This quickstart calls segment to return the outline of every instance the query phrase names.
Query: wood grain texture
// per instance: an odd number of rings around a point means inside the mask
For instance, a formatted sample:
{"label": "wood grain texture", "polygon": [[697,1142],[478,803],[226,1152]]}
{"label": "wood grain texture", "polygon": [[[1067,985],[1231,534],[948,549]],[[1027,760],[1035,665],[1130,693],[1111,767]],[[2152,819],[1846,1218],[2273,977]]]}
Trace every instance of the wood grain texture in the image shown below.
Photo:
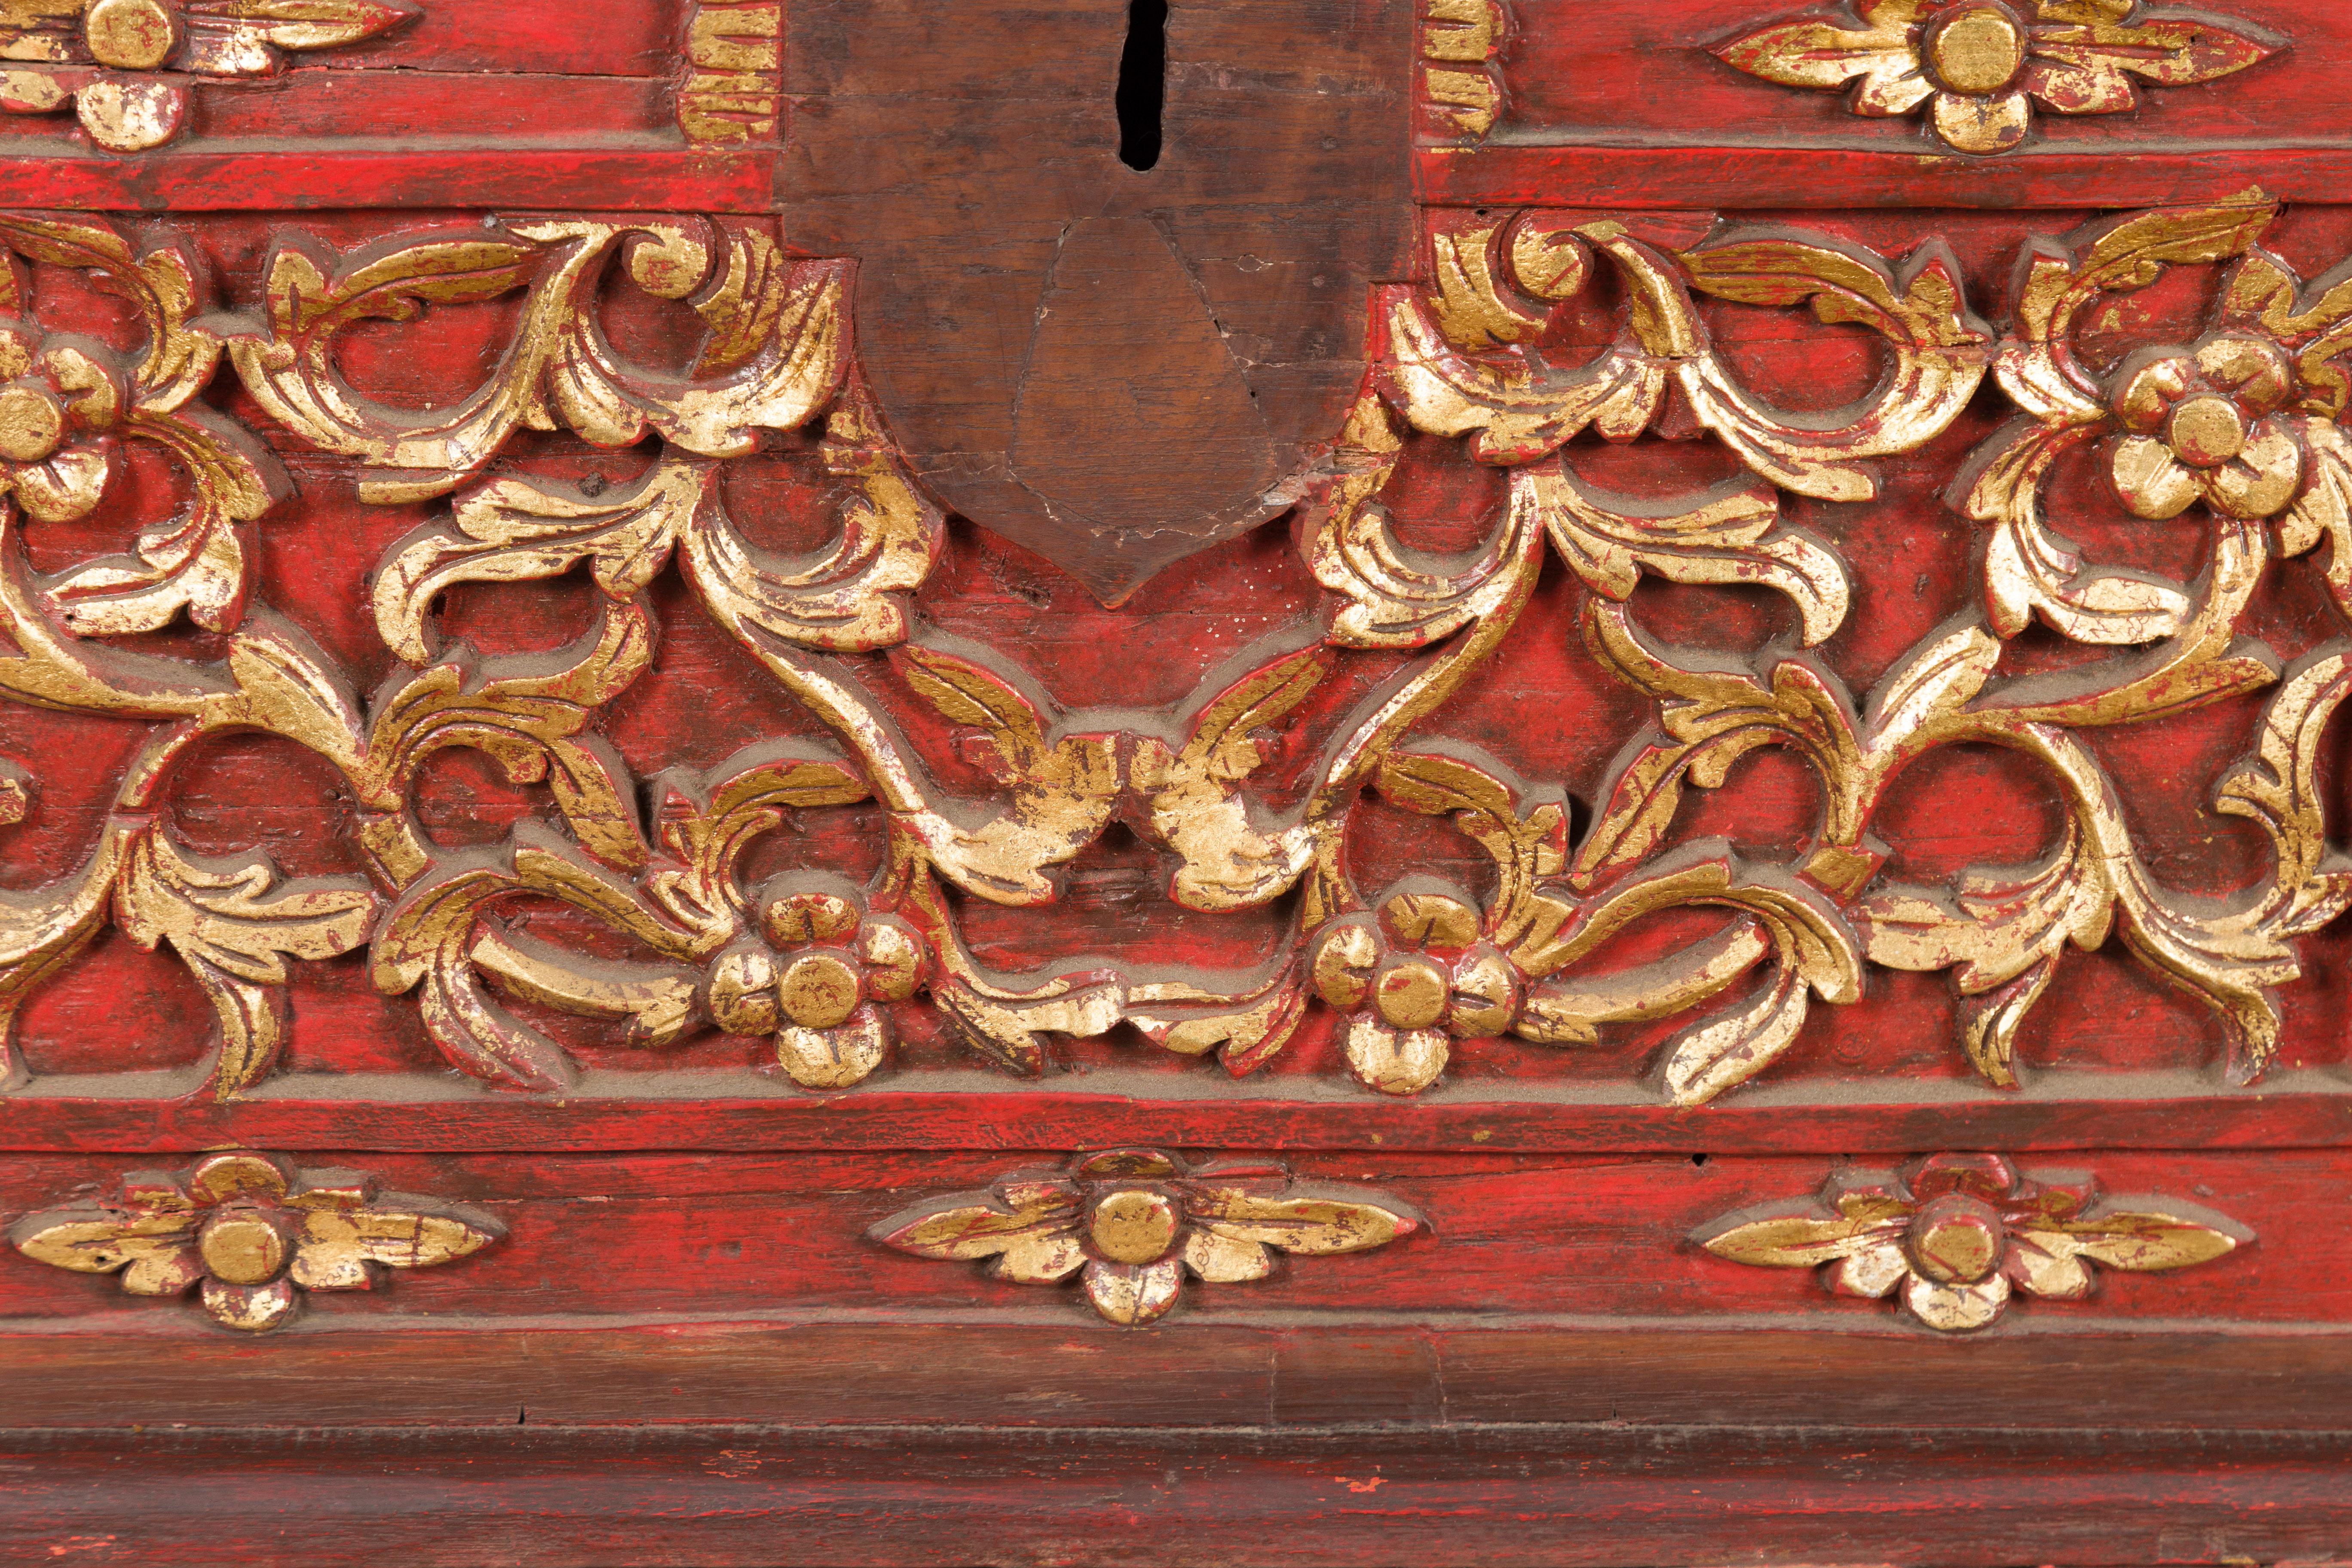
{"label": "wood grain texture", "polygon": [[678,1322],[631,1331],[567,1321],[502,1332],[404,1324],[395,1332],[297,1329],[265,1341],[164,1331],[138,1342],[170,1349],[139,1380],[106,1378],[120,1352],[109,1336],[74,1332],[0,1338],[21,1424],[33,1430],[217,1429],[358,1423],[382,1427],[979,1426],[1006,1428],[1276,1428],[1423,1423],[1434,1431],[1494,1423],[1640,1427],[1774,1426],[1939,1432],[2253,1431],[2339,1436],[2348,1359],[2341,1334],[2218,1334],[2190,1331],[2011,1335],[1923,1343],[1921,1336],[1530,1325],[1516,1329],[1445,1320],[1409,1328],[1365,1322],[1334,1331],[1300,1319],[1127,1330],[1083,1318],[1049,1322],[997,1317],[979,1324],[859,1321],[834,1315],[793,1323]]}
{"label": "wood grain texture", "polygon": [[1411,46],[1412,7],[1399,0],[1319,0],[1180,5],[1169,20],[1164,152],[1148,172],[1121,166],[1112,99],[1129,9],[1117,0],[937,9],[894,0],[793,6],[785,56],[795,113],[781,187],[787,235],[808,251],[863,258],[859,308],[868,373],[919,472],[955,510],[1034,550],[1114,604],[1173,559],[1278,514],[1313,445],[1334,437],[1360,374],[1365,289],[1406,265],[1406,85],[1392,63]]}
{"label": "wood grain texture", "polygon": [[[253,1563],[371,1563],[391,1550],[417,1563],[690,1564],[805,1561],[848,1564],[1112,1564],[1145,1559],[1335,1565],[1402,1556],[1428,1564],[1628,1565],[1661,1562],[1921,1562],[1992,1568],[2013,1563],[2021,1538],[2051,1564],[2329,1562],[2342,1534],[2342,1438],[2232,1431],[2189,1442],[2162,1434],[1875,1433],[1780,1426],[1717,1429],[1624,1425],[1453,1426],[1439,1444],[1413,1432],[1175,1428],[1017,1434],[830,1428],[814,1434],[757,1425],[656,1433],[512,1425],[506,1427],[431,1435],[315,1427],[297,1434],[151,1435],[137,1441],[15,1433],[0,1468],[17,1504],[8,1544],[36,1562],[58,1544],[98,1561],[211,1563],[224,1542]],[[314,1467],[322,1450],[372,1479],[364,1489],[321,1488]]]}

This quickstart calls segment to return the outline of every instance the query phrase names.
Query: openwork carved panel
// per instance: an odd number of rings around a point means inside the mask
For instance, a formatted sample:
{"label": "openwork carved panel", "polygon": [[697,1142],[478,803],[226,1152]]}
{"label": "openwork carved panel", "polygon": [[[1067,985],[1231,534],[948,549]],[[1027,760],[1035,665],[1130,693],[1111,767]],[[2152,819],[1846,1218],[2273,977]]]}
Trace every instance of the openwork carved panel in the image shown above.
{"label": "openwork carved panel", "polygon": [[[1879,1508],[1822,1505],[1778,1447],[1800,1409],[1858,1474],[1994,1431],[1931,1523],[2092,1437],[2168,1500],[2209,1428],[2319,1475],[2342,1440],[2351,878],[2340,709],[2352,690],[2352,167],[2334,127],[2352,30],[2273,0],[2206,12],[2095,0],[1889,0],[1801,12],[1747,0],[623,1],[617,5],[64,0],[1,15],[0,737],[0,1373],[37,1430],[417,1428],[421,1477],[446,1432],[551,1425],[557,1462],[648,1422],[715,1443],[856,1426],[762,1479],[794,1531],[733,1553],[648,1533],[646,1557],[916,1561],[824,1534],[926,1427],[979,1445],[932,1493],[962,1561],[1003,1426],[1199,1435],[1247,1426],[1252,1509],[1325,1521],[1299,1561],[1615,1561],[1625,1541],[1549,1547],[1627,1510],[1679,1521],[1690,1561],[1758,1555],[1718,1491],[1744,1486],[1786,1561],[1926,1561]],[[2343,1509],[2234,1472],[2210,1539],[2252,1562],[2304,1554]],[[551,1554],[583,1517],[734,1519],[702,1492],[585,1504],[551,1479]],[[1043,1476],[1036,1488],[1177,1489],[1157,1452]],[[1357,1517],[1457,1523],[1440,1549],[1361,1547]],[[1063,1561],[1088,1529],[1029,1523],[1004,1559]],[[2096,1561],[2196,1555],[2140,1521]],[[1589,1498],[1526,1468],[1569,1432]],[[732,1485],[767,1461],[739,1446],[696,1472]],[[1209,1554],[1251,1555],[1220,1492]],[[1613,1473],[1602,1448],[1674,1431]]]}
{"label": "openwork carved panel", "polygon": [[[1655,1093],[1694,1105],[1774,1068],[1821,1009],[1864,1003],[1873,969],[1952,973],[1958,1048],[1988,1083],[2014,1088],[2018,1034],[2076,951],[2108,942],[2208,1009],[2232,1080],[2254,1082],[2274,1058],[2299,945],[2352,899],[2319,773],[2347,664],[2334,641],[2279,650],[2246,625],[2268,578],[2347,596],[2352,454],[2338,436],[2347,304],[2263,247],[2278,206],[2256,193],[2025,237],[2004,317],[1938,238],[1889,257],[1838,235],[1685,218],[1679,243],[1651,225],[1523,213],[1431,227],[1429,282],[1379,290],[1364,388],[1337,440],[1296,477],[1295,590],[1267,597],[1263,632],[1198,670],[1165,709],[1069,701],[1029,651],[955,634],[942,562],[986,552],[952,529],[895,447],[858,372],[846,261],[794,258],[744,220],[503,218],[338,244],[289,228],[256,258],[248,305],[209,299],[194,240],[135,240],[107,221],[22,216],[0,231],[19,262],[7,391],[9,694],[33,708],[144,721],[89,852],[67,876],[20,894],[5,984],[20,1007],[106,928],[180,958],[217,1012],[208,1093],[248,1095],[278,1071],[300,965],[356,952],[450,1066],[505,1089],[561,1090],[580,1070],[549,1014],[590,1019],[603,1060],[643,1067],[712,1033],[762,1046],[699,1055],[825,1090],[898,1077],[897,1037],[1021,1076],[1061,1070],[1072,1038],[1216,1059],[1228,1083],[1268,1071],[1306,1027],[1366,1087],[1409,1096],[1507,1036],[1573,1054],[1628,1023],[1675,1020],[1654,1061]],[[1947,463],[1948,527],[1979,538],[1973,599],[1859,681],[1831,657],[1869,580],[1822,522],[1868,518],[1890,462],[1937,446],[1981,388],[2015,413]],[[2250,721],[2242,760],[2216,763],[2203,787],[2267,840],[2266,868],[2243,887],[2170,886],[2150,866],[2101,731],[2174,728],[2234,701]],[[302,504],[255,428],[349,464],[358,502],[417,518],[351,575],[379,649],[353,662],[269,602],[256,531]],[[290,879],[251,843],[208,854],[173,826],[174,781],[227,737],[261,733],[320,759],[351,869]],[[2063,807],[2023,859],[1921,882],[1881,823],[1898,780],[1978,747],[2020,758],[2011,778]],[[1580,667],[1598,776],[1527,778],[1444,717],[1538,656]],[[1173,921],[1242,958],[1079,963],[1053,911],[1115,834]],[[411,411],[354,386],[340,341],[364,329],[391,353],[431,319],[506,302],[479,376]],[[1866,397],[1827,417],[1741,366],[1727,301],[1800,342],[1834,331],[1881,367]],[[766,689],[776,720],[718,758],[660,643],[682,621]],[[494,838],[436,838],[418,805],[433,764],[454,747],[490,758],[528,804]],[[1743,761],[1770,750],[1811,777],[1812,821],[1793,835],[1719,830],[1691,791],[1736,790]],[[532,649],[449,610],[556,580],[581,585],[562,643]],[[777,474],[760,496],[829,532],[788,553],[749,535],[731,478],[749,464]],[[1406,543],[1394,513],[1405,469],[1454,501],[1454,557]],[[65,281],[104,285],[136,308],[137,342],[117,350],[77,333]],[[687,351],[664,365],[616,347],[615,313],[671,300]],[[2091,538],[2179,540],[2170,571],[2102,563],[2074,517],[2105,505],[2128,520]],[[2171,328],[2116,324],[2175,270],[2203,274],[2210,301]],[[1741,605],[1754,640],[1676,640],[1708,597]],[[613,736],[625,707],[680,716],[634,758]],[[1381,842],[1399,812],[1451,828],[1402,855]],[[112,552],[41,547],[45,532],[120,527]],[[139,467],[152,451],[189,479],[177,510]],[[45,784],[30,751],[10,761],[18,816]],[[1595,355],[1556,345],[1569,319],[1605,341]],[[1696,591],[1654,618],[1644,581]],[[551,455],[628,450],[624,473]]]}

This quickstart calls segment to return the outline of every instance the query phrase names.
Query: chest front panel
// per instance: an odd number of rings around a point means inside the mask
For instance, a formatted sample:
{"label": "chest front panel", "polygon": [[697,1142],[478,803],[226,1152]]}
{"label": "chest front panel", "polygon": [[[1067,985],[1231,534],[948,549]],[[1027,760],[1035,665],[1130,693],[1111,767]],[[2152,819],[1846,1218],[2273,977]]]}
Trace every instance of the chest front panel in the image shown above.
{"label": "chest front panel", "polygon": [[[1883,0],[1811,13],[1759,0],[1054,3],[67,0],[0,11],[0,1341],[22,1542],[289,1560],[905,1562],[1154,1560],[1181,1528],[1211,1562],[2061,1562],[2280,1560],[2339,1540],[2348,1140],[2341,702],[2352,689],[2352,224],[2334,106],[2352,12],[2251,0],[2209,15],[2105,0]],[[243,1523],[337,1473],[305,1448],[329,1432],[383,1479],[346,1491],[354,1532]]]}

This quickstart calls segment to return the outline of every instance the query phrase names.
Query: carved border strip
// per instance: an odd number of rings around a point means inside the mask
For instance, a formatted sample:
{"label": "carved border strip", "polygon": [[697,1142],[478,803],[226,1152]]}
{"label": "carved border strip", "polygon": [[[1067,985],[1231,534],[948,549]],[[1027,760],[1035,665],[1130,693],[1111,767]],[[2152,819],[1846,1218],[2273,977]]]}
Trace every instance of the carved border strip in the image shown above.
{"label": "carved border strip", "polygon": [[[1818,1269],[1832,1294],[1895,1300],[1915,1320],[1943,1333],[1981,1330],[2000,1320],[2017,1291],[2050,1300],[2082,1300],[2095,1290],[2095,1267],[2158,1272],[2211,1262],[2256,1239],[2242,1225],[2168,1197],[2105,1199],[2087,1173],[2025,1175],[2004,1155],[1942,1153],[1914,1160],[1902,1172],[1837,1170],[1816,1199],[1749,1207],[1700,1228],[1692,1242],[1737,1264]],[[1029,1286],[1079,1282],[1085,1300],[1103,1319],[1124,1327],[1150,1324],[1178,1305],[1187,1276],[1213,1284],[1261,1281],[1275,1272],[1274,1251],[1327,1256],[1374,1250],[1430,1230],[1412,1205],[1371,1189],[1297,1180],[1281,1161],[1223,1159],[1196,1165],[1164,1151],[1127,1147],[1075,1155],[1061,1171],[1013,1171],[983,1190],[929,1197],[874,1224],[872,1240],[926,1259],[984,1261],[991,1278]],[[307,1292],[377,1289],[386,1269],[434,1267],[462,1259],[502,1239],[505,1227],[478,1208],[380,1190],[364,1172],[297,1169],[281,1156],[238,1151],[207,1155],[182,1173],[132,1172],[114,1196],[25,1215],[7,1229],[7,1242],[32,1260],[76,1272],[115,1275],[126,1294],[152,1297],[196,1296],[221,1327],[258,1333],[292,1322]]]}
{"label": "carved border strip", "polygon": [[283,53],[345,47],[392,30],[422,14],[416,0],[304,0],[291,6],[279,0],[67,0],[14,9],[0,28],[0,110],[26,115],[74,110],[81,127],[100,148],[116,153],[143,152],[173,140],[185,127],[194,81],[274,76],[284,69]]}

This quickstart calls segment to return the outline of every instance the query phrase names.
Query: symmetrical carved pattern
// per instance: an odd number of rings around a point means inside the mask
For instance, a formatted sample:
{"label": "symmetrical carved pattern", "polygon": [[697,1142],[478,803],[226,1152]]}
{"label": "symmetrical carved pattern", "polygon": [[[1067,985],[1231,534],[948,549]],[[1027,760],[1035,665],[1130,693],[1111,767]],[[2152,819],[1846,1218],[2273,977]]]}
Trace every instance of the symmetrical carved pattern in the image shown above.
{"label": "symmetrical carved pattern", "polygon": [[2251,1230],[2195,1205],[2157,1196],[2102,1200],[2094,1178],[2079,1173],[2023,1177],[2002,1155],[1939,1154],[1916,1162],[1901,1173],[1843,1170],[1832,1174],[1819,1199],[1746,1210],[1702,1229],[1693,1239],[1717,1256],[1748,1265],[1823,1268],[1822,1282],[1835,1294],[1873,1299],[1895,1297],[1921,1322],[1944,1332],[1981,1329],[2000,1317],[2015,1289],[2050,1300],[2080,1300],[2095,1289],[2094,1263],[2134,1272],[2175,1269],[2210,1261],[2255,1239]]}
{"label": "symmetrical carved pattern", "polygon": [[284,70],[283,53],[343,47],[382,34],[421,13],[415,0],[24,0],[0,15],[0,110],[30,115],[72,109],[94,142],[113,153],[139,152],[170,142],[185,127],[192,79],[233,79],[271,76]]}
{"label": "symmetrical carved pattern", "polygon": [[782,106],[782,7],[779,0],[697,0],[689,5],[685,51],[687,66],[677,105],[677,123],[688,141],[698,145],[725,145],[772,141],[777,133]]}
{"label": "symmetrical carved pattern", "polygon": [[[288,962],[367,947],[375,985],[410,994],[449,1062],[505,1089],[562,1090],[576,1064],[501,997],[615,1022],[626,1045],[660,1048],[709,1028],[766,1037],[793,1082],[839,1091],[885,1068],[904,1008],[926,1003],[981,1057],[1020,1074],[1043,1071],[1051,1038],[1115,1028],[1245,1076],[1276,1058],[1316,1002],[1336,1011],[1349,1069],[1375,1090],[1410,1095],[1493,1036],[1574,1047],[1610,1026],[1697,1013],[1659,1060],[1663,1092],[1697,1104],[1765,1070],[1796,1041],[1813,1005],[1858,999],[1866,964],[1952,973],[1964,1052],[1990,1083],[2012,1086],[2015,1032],[2072,946],[2121,935],[2135,958],[2215,1009],[2240,1082],[2272,1058],[2297,942],[2352,903],[2352,864],[2328,845],[2318,774],[2321,732],[2352,685],[2352,641],[2327,643],[2289,667],[2238,626],[2270,562],[2331,541],[2324,577],[2352,614],[2352,458],[2336,423],[2351,385],[2352,285],[2304,286],[2257,245],[2275,208],[2252,192],[2216,205],[2129,216],[2029,246],[2005,335],[1974,314],[1952,253],[1931,240],[1899,263],[1826,235],[1730,226],[1674,247],[1612,222],[1491,213],[1432,234],[1428,282],[1378,293],[1371,374],[1296,513],[1297,541],[1328,611],[1251,645],[1168,712],[1065,706],[1006,654],[916,626],[906,605],[943,549],[946,524],[882,431],[850,352],[845,262],[788,258],[759,224],[684,218],[496,222],[398,236],[341,255],[300,232],[279,237],[248,314],[204,317],[189,253],[80,219],[0,219],[0,242],[36,262],[100,275],[140,307],[149,341],[127,354],[45,331],[18,279],[0,420],[11,505],[0,523],[0,691],[46,708],[164,721],[123,780],[100,844],[78,874],[0,907],[0,1016],[112,920],[142,944],[169,941],[217,1005],[223,1036],[210,1092],[235,1097],[271,1072],[285,1032]],[[1984,607],[1938,626],[1857,697],[1814,651],[1847,622],[1854,590],[1835,548],[1783,518],[1781,494],[1864,503],[1880,494],[1879,465],[1941,435],[1991,374],[2022,415],[1967,460],[1951,504],[1989,529]],[[256,441],[196,397],[224,353],[256,403],[297,439],[352,461],[364,503],[454,500],[382,553],[368,589],[376,630],[400,665],[370,700],[320,647],[254,596],[249,525],[287,491]],[[1649,704],[1579,827],[1564,795],[1423,725],[1506,658],[1549,548],[1580,584],[1583,653]],[[1279,945],[1249,968],[1118,964],[996,972],[965,944],[965,909],[1054,904],[1075,859],[1118,826],[1161,854],[1167,896],[1186,910],[1282,910]],[[2268,834],[2274,861],[2257,885],[2219,899],[2161,887],[2135,847],[2116,785],[2077,731],[2156,721],[2272,687],[2253,755],[2221,778],[2217,805]],[[291,739],[341,773],[368,875],[282,883],[266,860],[208,861],[175,841],[162,815],[178,763],[211,737],[245,730]],[[600,729],[607,705],[656,671],[654,581],[675,563],[687,594],[830,738],[761,741],[714,766],[637,778]],[[2046,769],[2066,810],[2061,838],[2032,865],[1969,870],[1948,889],[1886,879],[1873,822],[1899,774],[1952,746],[2002,747]],[[343,379],[338,338],[358,321],[510,296],[518,324],[483,384],[425,410],[372,403]],[[1702,301],[1811,313],[1884,345],[1878,385],[1847,410],[1794,415],[1743,383]],[[2047,513],[2052,465],[2095,443],[2120,500],[2145,519],[2200,518],[2210,555],[2192,581],[2088,567]],[[140,532],[131,551],[36,575],[22,534],[95,503],[122,440],[157,443],[195,477],[184,515]],[[797,561],[756,547],[729,517],[721,479],[761,437],[820,422],[833,542]],[[1505,474],[1483,547],[1441,563],[1401,544],[1381,499],[1416,432]],[[1762,747],[1783,748],[1816,775],[1822,805],[1808,843],[1759,852],[1687,832],[1683,799]],[[444,636],[438,603],[452,585],[545,580],[581,571],[593,623],[560,653],[490,657]],[[2210,330],[2190,343],[2147,342],[2095,375],[2075,337],[2093,303],[2150,286],[2170,267],[2230,264]],[[436,844],[415,814],[420,766],[450,746],[486,752],[552,806],[482,847]],[[1768,588],[1790,607],[1794,637],[1748,650],[1675,648],[1645,628],[1634,593],[1643,580]],[[1494,868],[1481,891],[1421,875],[1360,888],[1349,833],[1367,795],[1454,826]],[[1715,442],[1748,477],[1691,493],[1615,494],[1585,477],[1591,441],[1646,442],[1666,426]],[[751,876],[749,847],[798,816],[879,805],[878,870],[860,886],[824,864]],[[703,331],[690,364],[654,370],[619,353],[601,325],[606,289],[681,303]],[[636,478],[592,488],[489,465],[525,430],[648,449]],[[1550,323],[1599,300],[1616,313],[1613,342],[1572,368],[1545,357]],[[609,934],[603,950],[512,929],[516,911],[555,902]],[[211,661],[116,643],[184,617],[222,638]],[[1329,739],[1276,779],[1268,737],[1312,715]],[[2061,670],[2008,655],[2034,620],[2084,651]],[[1713,931],[1614,953],[1675,910],[1700,910]],[[0,776],[0,814],[21,816],[33,779]]]}
{"label": "symmetrical carved pattern", "polygon": [[2065,116],[2126,112],[2137,107],[2139,85],[2175,86],[2210,80],[2253,66],[2284,47],[2286,42],[2257,27],[2194,11],[2144,10],[2137,0],[1854,0],[1850,10],[1775,24],[1717,47],[1716,54],[1741,70],[1785,86],[1822,89],[1851,88],[1847,106],[1856,115],[1894,118],[1927,107],[1927,121],[1941,142],[1962,152],[1987,155],[2014,149],[2030,134],[2033,105]]}
{"label": "symmetrical carved pattern", "polygon": [[1421,130],[1426,134],[1450,141],[1484,139],[1502,116],[1507,100],[1500,60],[1512,23],[1505,0],[1421,0],[1421,62],[1418,68]]}
{"label": "symmetrical carved pattern", "polygon": [[225,1327],[251,1331],[271,1331],[293,1319],[306,1292],[376,1289],[386,1268],[428,1268],[467,1257],[504,1237],[504,1227],[481,1210],[404,1194],[379,1192],[365,1173],[336,1169],[298,1170],[281,1158],[250,1151],[207,1155],[184,1173],[131,1172],[114,1199],[30,1214],[11,1226],[6,1239],[28,1258],[84,1274],[116,1272],[126,1294],[178,1297],[196,1288],[203,1309]]}
{"label": "symmetrical carved pattern", "polygon": [[1426,1223],[1406,1205],[1367,1189],[1296,1181],[1281,1163],[1232,1160],[1193,1167],[1171,1153],[1122,1148],[1079,1156],[1063,1172],[1015,1172],[983,1191],[957,1193],[919,1204],[876,1224],[869,1233],[876,1240],[926,1259],[989,1259],[992,1277],[1017,1283],[1055,1284],[1077,1275],[1089,1304],[1110,1322],[1137,1326],[1160,1318],[1178,1302],[1186,1271],[1213,1284],[1263,1279],[1274,1269],[1269,1248],[1305,1255],[1366,1251],[1426,1229]]}

